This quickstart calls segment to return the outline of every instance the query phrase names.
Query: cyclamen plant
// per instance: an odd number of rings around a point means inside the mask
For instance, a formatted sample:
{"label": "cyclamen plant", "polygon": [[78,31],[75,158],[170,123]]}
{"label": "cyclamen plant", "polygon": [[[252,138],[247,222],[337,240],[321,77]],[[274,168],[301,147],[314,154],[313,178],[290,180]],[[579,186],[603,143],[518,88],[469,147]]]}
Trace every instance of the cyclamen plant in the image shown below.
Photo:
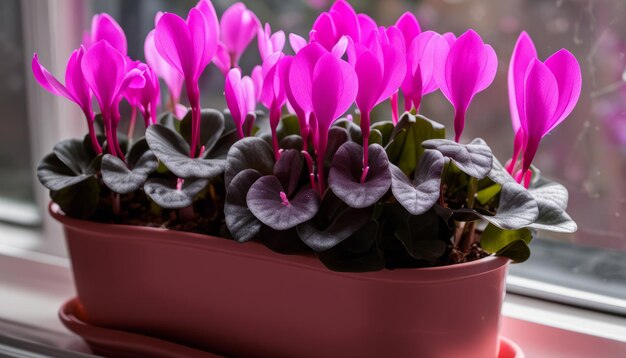
{"label": "cyclamen plant", "polygon": [[[357,14],[345,0],[338,0],[314,22],[308,40],[292,33],[288,37],[293,54],[285,53],[285,32],[274,32],[241,3],[233,4],[219,20],[210,1],[200,0],[184,19],[174,14],[160,13],[155,16],[155,29],[148,34],[144,47],[147,64],[128,58],[124,31],[108,14],[95,15],[90,32],[68,61],[64,85],[47,71],[35,53],[32,63],[33,74],[41,86],[78,104],[85,116],[89,132],[85,138],[61,141],[38,167],[38,177],[67,216],[97,221],[162,227],[199,232],[243,242],[256,240],[281,253],[315,253],[329,269],[341,271],[369,271],[383,269],[438,266],[471,261],[493,254],[522,262],[530,256],[528,245],[536,229],[570,233],[578,229],[566,211],[568,194],[563,185],[545,179],[532,164],[541,140],[571,113],[581,92],[581,71],[575,56],[563,49],[541,62],[529,35],[521,33],[508,69],[509,98],[514,137],[512,158],[505,166],[499,162],[483,139],[463,140],[467,109],[475,96],[493,83],[498,65],[495,51],[472,29],[459,36],[422,30],[414,14],[404,13],[393,26],[380,26],[366,14]],[[225,111],[201,108],[199,77],[212,62],[224,76]],[[422,97],[439,89],[454,107],[454,140],[446,139],[445,126],[421,115]],[[237,63],[256,35],[261,59],[249,74]],[[372,109],[389,99],[392,108],[387,117],[372,116]],[[136,114],[144,116],[145,138],[134,138]],[[119,114],[122,99],[133,108],[128,119]],[[190,109],[181,105],[181,90],[184,83]],[[122,135],[117,128],[122,120],[129,122],[129,131]],[[159,78],[166,84],[168,99],[162,101]],[[91,98],[96,97],[100,113],[95,116]],[[399,113],[400,92],[404,100],[404,114]],[[260,102],[268,111],[268,116],[256,108]],[[156,115],[158,105],[164,113]]]}

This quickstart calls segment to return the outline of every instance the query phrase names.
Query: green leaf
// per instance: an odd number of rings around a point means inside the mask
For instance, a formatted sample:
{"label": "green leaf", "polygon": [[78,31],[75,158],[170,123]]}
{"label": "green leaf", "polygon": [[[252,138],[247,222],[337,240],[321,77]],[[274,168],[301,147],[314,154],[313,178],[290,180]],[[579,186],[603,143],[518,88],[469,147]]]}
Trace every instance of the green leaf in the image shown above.
{"label": "green leaf", "polygon": [[481,190],[476,193],[476,199],[481,205],[485,205],[489,202],[499,194],[502,186],[499,184],[493,184],[484,189]]}
{"label": "green leaf", "polygon": [[420,215],[431,209],[438,199],[440,194],[441,176],[445,162],[443,156],[440,152],[431,150],[426,150],[423,155],[413,181],[411,181],[396,165],[391,165],[391,172],[392,178],[391,187],[393,195],[406,210],[413,215]]}
{"label": "green leaf", "polygon": [[489,224],[483,232],[481,236],[480,242],[482,249],[489,253],[510,258],[516,262],[522,262],[529,258],[530,252],[528,246],[532,239],[531,231],[527,228],[515,230],[504,230],[497,227],[495,225]]}
{"label": "green leaf", "polygon": [[301,136],[299,121],[295,115],[288,114],[282,117],[278,125],[277,129],[277,133],[279,140],[281,140],[286,137],[292,135],[296,135]]}
{"label": "green leaf", "polygon": [[101,156],[91,157],[83,145],[83,141],[78,139],[70,139],[59,142],[55,146],[53,152],[44,157],[37,167],[37,173],[39,181],[48,189],[54,191],[58,191],[74,185],[93,177],[99,169]]}
{"label": "green leaf", "polygon": [[[178,177],[186,179],[199,178],[209,179],[218,176],[224,172],[225,161],[222,159],[211,159],[203,157],[189,158],[190,149],[189,144],[177,133],[171,129],[159,124],[153,124],[146,131],[146,139],[152,151],[160,161],[164,163],[167,168]],[[203,153],[207,156],[210,156],[210,151],[219,138],[217,135],[214,143]],[[213,142],[212,138],[209,142]]]}
{"label": "green leaf", "polygon": [[240,172],[246,169],[254,169],[258,171],[263,175],[268,175],[273,173],[274,165],[274,153],[271,145],[261,138],[255,137],[246,137],[236,142],[230,149],[227,156],[224,177],[225,175],[225,186],[228,187],[232,179]]}
{"label": "green leaf", "polygon": [[[200,136],[199,147],[204,146],[205,148],[205,152],[210,152],[218,141],[225,129],[225,120],[222,112],[212,109],[201,109],[200,128]],[[191,141],[192,112],[190,110],[180,123],[180,133],[190,145]],[[202,157],[206,153],[201,153]]]}
{"label": "green leaf", "polygon": [[188,207],[193,204],[194,198],[208,185],[208,180],[204,179],[186,179],[183,184],[181,190],[177,190],[177,182],[173,180],[157,178],[152,178],[147,181],[144,186],[144,190],[147,196],[163,209],[179,209]]}
{"label": "green leaf", "polygon": [[465,173],[477,179],[482,179],[488,175],[492,169],[493,159],[493,155],[491,150],[482,139],[475,140],[471,143],[466,145],[460,144],[450,140],[442,139],[435,139],[423,142],[422,146],[427,149],[431,149],[439,151],[446,157],[450,159],[457,167]]}
{"label": "green leaf", "polygon": [[528,189],[537,202],[539,210],[538,219],[530,226],[537,229],[563,233],[572,233],[577,231],[577,225],[566,212],[568,201],[568,192],[566,188],[558,183],[549,181],[545,179],[540,179],[536,185]]}
{"label": "green leaf", "polygon": [[341,272],[364,272],[379,271],[385,267],[384,258],[376,245],[376,237],[378,230],[378,223],[374,221],[370,221],[348,238],[333,248],[322,252],[318,252],[317,256],[324,265],[331,270]]}
{"label": "green leaf", "polygon": [[416,116],[406,111],[402,116],[390,136],[390,141],[386,148],[390,161],[398,166],[407,176],[414,172],[420,159],[425,149],[421,146],[425,140],[445,138],[445,127],[440,124],[420,115]]}
{"label": "green leaf", "polygon": [[263,225],[254,215],[247,206],[246,197],[250,188],[262,175],[257,171],[253,169],[245,169],[237,174],[233,179],[227,189],[224,210],[226,226],[235,240],[239,242],[246,242],[251,240],[256,237]]}
{"label": "green leaf", "polygon": [[377,144],[382,146],[383,142],[383,139],[382,134],[379,130],[375,129],[371,129],[370,131],[369,142],[370,146],[372,144]]}
{"label": "green leaf", "polygon": [[365,181],[361,182],[363,155],[363,147],[353,142],[346,142],[335,154],[328,178],[328,183],[330,188],[337,197],[353,208],[365,208],[371,206],[383,197],[389,189],[391,184],[391,174],[389,170],[389,162],[385,151],[380,145],[374,144],[368,147],[369,155],[369,170]]}
{"label": "green leaf", "polygon": [[97,209],[100,198],[100,187],[94,175],[87,178],[70,186],[67,186],[59,190],[50,192],[51,199],[60,206],[64,213],[71,217],[82,219],[87,219],[91,218]]}
{"label": "green leaf", "polygon": [[392,121],[382,121],[380,122],[376,122],[371,125],[371,131],[376,130],[381,133],[382,139],[382,143],[378,143],[385,147],[389,142],[391,138],[391,135],[394,130],[395,127]]}
{"label": "green leaf", "polygon": [[130,167],[119,158],[108,154],[103,155],[101,168],[102,178],[106,186],[113,191],[120,194],[126,194],[137,190],[143,186],[149,175],[157,169],[158,165],[158,161],[151,151],[147,151]]}
{"label": "green leaf", "polygon": [[331,249],[348,238],[367,223],[370,219],[371,212],[371,208],[361,209],[355,209],[347,205],[338,198],[329,190],[325,194],[319,211],[315,218],[302,224],[297,227],[298,234],[303,242],[312,249],[319,252]]}
{"label": "green leaf", "polygon": [[286,191],[281,184],[277,177],[270,175],[260,178],[251,186],[247,194],[246,199],[248,207],[253,214],[258,219],[264,224],[275,230],[281,231],[293,228],[311,219],[317,214],[320,204],[320,200],[318,194],[311,188],[304,188],[299,191],[292,197],[288,197],[288,204],[284,203],[280,195]]}

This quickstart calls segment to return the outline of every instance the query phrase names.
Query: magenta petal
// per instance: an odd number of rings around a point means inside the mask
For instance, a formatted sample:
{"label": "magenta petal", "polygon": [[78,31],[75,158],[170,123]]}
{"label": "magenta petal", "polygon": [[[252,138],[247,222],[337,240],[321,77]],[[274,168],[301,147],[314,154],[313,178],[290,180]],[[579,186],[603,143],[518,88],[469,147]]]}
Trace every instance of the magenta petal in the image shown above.
{"label": "magenta petal", "polygon": [[403,52],[397,48],[391,45],[384,45],[382,49],[383,69],[384,69],[383,80],[383,87],[376,102],[378,104],[389,98],[393,93],[397,92],[405,77],[406,71],[406,61]]}
{"label": "magenta petal", "polygon": [[573,110],[580,96],[582,84],[582,80],[580,66],[577,60],[569,51],[562,49],[555,53],[545,61],[545,65],[551,70],[557,80],[559,93],[559,102],[553,118],[546,132],[549,132],[564,120]]}
{"label": "magenta petal", "polygon": [[33,74],[38,83],[45,89],[51,93],[56,95],[60,95],[65,97],[70,100],[76,102],[76,100],[73,95],[69,93],[66,87],[62,84],[44,67],[39,63],[38,55],[39,54],[35,53],[31,64]]}
{"label": "magenta petal", "polygon": [[220,25],[220,32],[222,41],[225,45],[236,63],[239,58],[253,39],[257,34],[257,30],[259,26],[259,21],[252,11],[248,10],[243,3],[237,2],[229,7],[224,13],[221,18]]}
{"label": "magenta petal", "polygon": [[523,171],[525,172],[529,167],[534,157],[541,139],[549,127],[550,121],[553,117],[557,108],[559,99],[558,88],[558,84],[554,75],[546,65],[537,59],[533,59],[530,64],[526,73],[524,93],[524,107],[525,117],[520,122],[526,136],[527,143],[523,160]]}
{"label": "magenta petal", "polygon": [[204,47],[204,56],[203,63],[209,64],[217,51],[220,35],[220,30],[219,23],[216,12],[212,4],[209,0],[200,0],[195,7],[203,15],[205,22],[205,32],[204,36],[205,40]]}
{"label": "magenta petal", "polygon": [[254,88],[255,98],[258,102],[260,99],[262,94],[263,84],[263,80],[262,67],[258,65],[253,68],[251,75],[251,78],[253,82]]}
{"label": "magenta petal", "polygon": [[220,71],[226,76],[231,67],[230,61],[230,57],[228,54],[227,50],[223,44],[223,43],[219,42],[216,51],[216,53],[213,59],[213,62]]}
{"label": "magenta petal", "polygon": [[124,79],[125,75],[125,59],[121,54],[106,41],[99,41],[90,48],[85,54],[81,65],[85,79],[98,100],[102,112],[108,111],[116,99],[118,95],[120,85]]}
{"label": "magenta petal", "polygon": [[370,51],[366,51],[359,56],[355,64],[354,68],[358,78],[359,89],[356,99],[356,103],[359,109],[363,113],[369,113],[376,104],[382,91],[383,81],[383,68],[379,59]]}
{"label": "magenta petal", "polygon": [[155,30],[152,30],[146,38],[144,46],[144,52],[147,64],[164,80],[168,88],[171,97],[177,102],[179,101],[182,89],[183,81],[184,80],[181,74],[161,57],[157,50],[154,38]]}
{"label": "magenta petal", "polygon": [[[195,9],[191,9],[188,16],[187,22],[190,35],[191,33],[193,60],[193,66],[194,76],[192,77],[194,81],[198,79],[206,67],[211,62],[218,42],[215,42],[215,47],[211,50],[206,46],[213,46],[207,36],[207,27],[205,18],[199,10]],[[215,41],[218,39],[214,38]]]}
{"label": "magenta petal", "polygon": [[322,129],[327,130],[335,119],[335,115],[339,106],[339,99],[343,91],[344,86],[343,79],[343,73],[338,59],[331,54],[326,54],[320,58],[316,65],[313,73],[312,90],[312,103],[318,126],[318,132],[322,132]]}
{"label": "magenta petal", "polygon": [[469,30],[460,37],[450,49],[446,62],[445,73],[445,81],[450,95],[449,99],[457,111],[465,112],[469,104],[473,97],[477,92],[477,85],[481,79],[480,76],[485,65],[485,59],[486,53],[484,49],[484,44],[478,34],[472,30]]}
{"label": "magenta petal", "polygon": [[272,35],[270,39],[271,40],[272,48],[274,52],[280,51],[282,52],[284,48],[286,37],[285,39],[285,35],[284,31],[280,30],[281,31],[278,31],[273,34]]}
{"label": "magenta petal", "polygon": [[311,42],[318,42],[325,48],[329,51],[333,48],[337,40],[338,36],[337,30],[330,14],[326,13],[321,13],[313,25],[312,30],[310,35],[311,39]]}
{"label": "magenta petal", "polygon": [[447,42],[450,48],[455,42],[456,42],[457,38],[455,34],[451,32],[447,32],[442,35]]}
{"label": "magenta petal", "polygon": [[478,77],[479,79],[476,85],[475,92],[477,93],[482,91],[489,87],[495,78],[497,71],[498,63],[497,56],[494,49],[489,45],[484,45],[484,61]]}
{"label": "magenta petal", "polygon": [[345,53],[348,46],[349,41],[347,36],[342,36],[332,49],[331,53],[338,58],[342,58]]}
{"label": "magenta petal", "polygon": [[242,79],[242,86],[243,94],[245,101],[245,111],[246,115],[250,113],[254,113],[256,109],[256,101],[254,84],[252,79],[245,75]]}
{"label": "magenta petal", "polygon": [[360,33],[361,39],[365,39],[369,37],[370,36],[372,32],[374,32],[378,29],[378,25],[376,23],[372,18],[365,14],[358,14],[357,16],[361,33],[361,35]]}
{"label": "magenta petal", "polygon": [[530,37],[526,32],[522,32],[517,41],[510,62],[508,72],[508,86],[509,104],[511,116],[511,120],[514,132],[516,133],[520,127],[520,118],[523,118],[524,102],[523,96],[524,90],[524,83],[527,69],[530,62],[533,58],[537,58],[537,53],[534,45]]}
{"label": "magenta petal", "polygon": [[243,92],[242,82],[240,70],[236,68],[229,71],[226,77],[224,92],[226,102],[232,117],[242,138],[243,136],[241,129],[246,115],[246,105]]}
{"label": "magenta petal", "polygon": [[313,112],[312,89],[312,76],[316,65],[319,59],[328,52],[318,43],[313,42],[300,50],[293,60],[289,74],[289,83],[295,100],[302,110],[308,113]]}
{"label": "magenta petal", "polygon": [[399,28],[402,33],[404,37],[405,45],[405,50],[408,51],[414,39],[421,33],[421,29],[419,23],[414,15],[410,12],[405,12],[397,21],[395,25]]}
{"label": "magenta petal", "polygon": [[347,1],[343,0],[337,0],[333,5],[329,11],[336,28],[337,37],[344,36],[348,36],[354,39],[361,39],[359,21],[356,13]]}
{"label": "magenta petal", "polygon": [[358,79],[353,67],[347,62],[342,60],[338,60],[342,73],[342,78],[343,84],[338,103],[337,109],[333,117],[336,119],[343,115],[355,102],[358,91]]}
{"label": "magenta petal", "polygon": [[307,41],[302,37],[296,34],[292,33],[289,34],[289,39],[290,45],[295,54],[297,54],[303,47],[307,45]]}
{"label": "magenta petal", "polygon": [[91,38],[91,43],[92,45],[101,40],[105,40],[113,47],[126,57],[127,53],[127,41],[124,32],[119,24],[109,15],[105,13],[95,15],[92,19]]}
{"label": "magenta petal", "polygon": [[83,110],[87,113],[91,113],[91,106],[92,96],[88,85],[84,78],[81,66],[82,61],[85,51],[84,47],[79,48],[73,52],[67,64],[65,78],[66,87],[68,91]]}
{"label": "magenta petal", "polygon": [[176,15],[169,13],[165,13],[161,18],[158,23],[155,30],[155,44],[159,53],[167,63],[184,75],[185,78],[192,78],[195,73],[193,66],[193,43],[186,21]]}

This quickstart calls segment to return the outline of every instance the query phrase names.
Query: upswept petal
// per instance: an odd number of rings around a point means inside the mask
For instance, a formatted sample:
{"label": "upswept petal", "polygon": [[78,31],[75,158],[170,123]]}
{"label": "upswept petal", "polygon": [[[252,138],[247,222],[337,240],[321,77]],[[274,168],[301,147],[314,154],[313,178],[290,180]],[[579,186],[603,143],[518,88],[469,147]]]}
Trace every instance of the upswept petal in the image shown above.
{"label": "upswept petal", "polygon": [[195,73],[193,55],[193,42],[186,22],[180,17],[174,14],[169,13],[165,13],[156,25],[155,34],[155,43],[157,50],[164,60],[174,68],[180,72],[186,78],[193,78]]}
{"label": "upswept petal", "polygon": [[235,68],[229,71],[226,77],[224,93],[226,102],[234,122],[240,132],[240,136],[243,137],[241,130],[246,114],[246,104],[243,91],[241,73],[239,69]]}
{"label": "upswept petal", "polygon": [[421,32],[421,28],[418,21],[414,15],[410,12],[405,12],[397,21],[395,25],[402,33],[404,38],[405,46],[405,50],[408,51],[413,41]]}
{"label": "upswept petal", "polygon": [[526,72],[529,64],[533,58],[537,58],[537,52],[533,43],[530,37],[526,32],[522,32],[518,38],[510,62],[508,72],[508,86],[509,104],[513,129],[516,134],[520,126],[520,118],[523,118],[524,102],[523,96],[524,90],[524,83]]}
{"label": "upswept petal", "polygon": [[383,85],[383,66],[378,58],[370,51],[366,51],[359,56],[355,64],[355,71],[357,75],[360,90],[359,91],[356,98],[356,104],[361,112],[370,112],[371,110],[376,104],[381,93],[381,88]]}
{"label": "upswept petal", "polygon": [[397,92],[403,81],[407,70],[406,61],[402,51],[392,45],[382,45],[382,59],[384,72],[383,77],[383,87],[377,100],[376,105],[388,99],[393,93]]}
{"label": "upswept petal", "polygon": [[126,65],[124,56],[111,46],[107,41],[102,40],[94,44],[85,54],[81,66],[85,78],[98,101],[102,112],[109,110],[118,97],[120,90],[120,86],[124,80],[126,74],[125,67]]}
{"label": "upswept petal", "polygon": [[311,42],[317,42],[329,51],[331,50],[336,43],[338,38],[337,30],[333,21],[333,19],[329,13],[321,13],[318,17],[313,25],[310,35]]}
{"label": "upswept petal", "polygon": [[572,112],[580,96],[582,84],[582,77],[579,63],[573,55],[565,49],[561,49],[546,60],[545,64],[551,71],[554,75],[558,84],[559,102],[553,118],[546,129],[546,134],[556,127],[559,124]]}
{"label": "upswept petal", "polygon": [[67,64],[65,78],[66,88],[83,111],[91,114],[91,103],[92,97],[91,92],[83,74],[81,66],[82,60],[86,50],[82,46],[73,52]]}
{"label": "upswept petal", "polygon": [[210,52],[207,47],[208,43],[207,32],[207,23],[203,14],[198,10],[194,8],[189,11],[187,22],[188,29],[191,36],[192,48],[193,69],[194,71],[193,79],[197,80],[208,64],[211,62],[214,52]]}
{"label": "upswept petal", "polygon": [[120,25],[109,15],[105,13],[101,13],[93,16],[91,30],[91,41],[90,45],[93,45],[102,39],[106,41],[123,55],[127,56],[127,40],[124,32]]}
{"label": "upswept petal", "polygon": [[223,43],[219,42],[216,51],[215,55],[213,59],[213,62],[220,71],[226,76],[231,67],[230,61],[230,57],[226,48]]}
{"label": "upswept petal", "polygon": [[342,36],[348,36],[354,39],[358,40],[361,38],[359,22],[356,12],[346,0],[337,0],[332,6],[329,11],[336,28],[336,39],[338,39]]}
{"label": "upswept petal", "polygon": [[171,97],[177,102],[179,101],[182,89],[184,79],[181,73],[164,60],[157,51],[154,37],[155,35],[155,30],[153,30],[147,35],[144,46],[144,52],[147,64],[155,71],[157,75],[163,79],[167,86]]}
{"label": "upswept petal", "polygon": [[297,54],[301,49],[307,45],[307,41],[302,37],[296,34],[290,32],[289,37],[289,42],[291,47],[295,54]]}
{"label": "upswept petal", "polygon": [[481,69],[479,75],[479,79],[476,85],[475,92],[480,92],[484,90],[489,87],[495,78],[497,71],[498,63],[497,56],[494,49],[490,45],[484,44],[484,61]]}
{"label": "upswept petal", "polygon": [[369,16],[361,13],[357,15],[358,20],[361,34],[360,32],[361,39],[364,39],[369,37],[371,33],[376,31],[378,27],[378,26],[374,20]]}
{"label": "upswept petal", "polygon": [[540,141],[549,125],[549,122],[553,117],[559,103],[558,83],[552,71],[543,63],[535,58],[530,63],[526,73],[524,93],[524,103],[525,119],[521,119],[521,126],[526,135],[527,143],[524,155],[522,172],[525,173],[536,153]]}
{"label": "upswept petal", "polygon": [[32,60],[31,66],[33,74],[38,83],[45,89],[51,93],[57,95],[61,95],[72,101],[77,102],[73,95],[68,91],[66,87],[62,84],[44,67],[40,64],[37,53],[35,53]]}
{"label": "upswept petal", "polygon": [[465,112],[467,109],[473,97],[476,93],[477,84],[480,80],[480,74],[486,60],[484,48],[484,44],[477,33],[473,30],[469,30],[459,38],[450,49],[445,66],[445,82],[448,89],[450,97],[448,98],[454,106],[456,110]]}
{"label": "upswept petal", "polygon": [[313,112],[313,106],[312,95],[313,91],[312,86],[314,70],[319,59],[324,55],[328,53],[320,43],[313,42],[300,50],[293,60],[289,74],[289,84],[297,105],[301,107],[304,112],[309,113]]}
{"label": "upswept petal", "polygon": [[229,7],[222,15],[220,23],[220,33],[222,42],[224,43],[235,63],[237,63],[239,58],[257,34],[257,30],[259,26],[259,21],[254,13],[248,9],[243,3],[237,2]]}
{"label": "upswept petal", "polygon": [[318,131],[329,128],[335,119],[335,115],[339,108],[339,99],[344,90],[343,73],[338,59],[331,54],[326,54],[319,59],[313,71],[312,92],[312,104],[318,126]]}

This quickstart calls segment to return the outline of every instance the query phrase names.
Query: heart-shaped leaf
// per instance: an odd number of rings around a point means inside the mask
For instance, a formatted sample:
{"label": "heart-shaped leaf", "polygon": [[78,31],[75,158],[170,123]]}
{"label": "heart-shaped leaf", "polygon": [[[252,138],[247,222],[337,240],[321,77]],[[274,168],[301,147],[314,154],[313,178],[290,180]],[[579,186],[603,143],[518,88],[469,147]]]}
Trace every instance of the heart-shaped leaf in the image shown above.
{"label": "heart-shaped leaf", "polygon": [[295,115],[289,114],[282,117],[278,125],[277,130],[278,139],[282,139],[288,136],[292,135],[296,135],[301,136],[299,121]]}
{"label": "heart-shaped leaf", "polygon": [[298,234],[304,243],[316,251],[324,251],[334,247],[348,238],[367,223],[370,219],[371,213],[371,208],[359,209],[352,208],[337,198],[331,191],[327,191],[323,199],[322,205],[317,216],[314,219],[302,224],[297,227]]}
{"label": "heart-shaped leaf", "polygon": [[100,199],[100,186],[93,175],[85,179],[70,186],[65,187],[57,191],[50,191],[51,200],[58,204],[65,214],[71,217],[82,219],[89,219],[96,213]]}
{"label": "heart-shaped leaf", "polygon": [[144,190],[148,197],[156,203],[159,207],[166,209],[179,209],[188,207],[193,204],[194,199],[208,184],[208,179],[185,179],[180,191],[177,187],[177,181],[159,178],[152,178],[147,181],[144,186]]}
{"label": "heart-shaped leaf", "polygon": [[438,123],[420,115],[416,116],[406,111],[401,118],[390,135],[390,140],[386,148],[390,161],[395,164],[408,176],[415,171],[417,164],[421,158],[425,149],[422,146],[422,142],[430,139],[439,138],[445,138],[445,127]]}
{"label": "heart-shaped leaf", "polygon": [[350,137],[348,133],[345,128],[339,127],[331,127],[328,134],[328,140],[326,149],[325,160],[326,165],[330,166],[334,158],[337,151],[342,145],[350,140]]}
{"label": "heart-shaped leaf", "polygon": [[423,155],[412,183],[401,169],[392,164],[390,167],[392,178],[391,188],[394,196],[403,207],[412,215],[419,215],[431,209],[438,199],[440,194],[441,176],[445,162],[443,155],[440,152],[432,150],[426,150]]}
{"label": "heart-shaped leaf", "polygon": [[447,247],[446,239],[450,239],[451,233],[446,223],[434,210],[430,210],[420,215],[412,215],[401,206],[397,205],[391,205],[386,208],[386,217],[394,227],[393,231],[394,235],[402,244],[410,256],[418,260],[426,261],[431,265],[435,263],[445,252]]}
{"label": "heart-shaped leaf", "polygon": [[369,142],[370,145],[373,144],[383,145],[383,139],[382,134],[379,130],[375,129],[371,129],[370,131]]}
{"label": "heart-shaped leaf", "polygon": [[532,239],[532,234],[530,230],[526,228],[517,230],[504,230],[490,224],[486,228],[481,235],[480,244],[482,249],[497,256],[508,257],[517,263],[525,261],[529,258],[530,254],[529,245]]}
{"label": "heart-shaped leaf", "polygon": [[99,168],[101,156],[93,158],[88,154],[83,145],[83,141],[78,139],[68,139],[57,143],[54,148],[53,153],[48,154],[39,164],[37,170],[38,179],[44,186],[50,190],[57,191],[71,186],[93,177]]}
{"label": "heart-shaped leaf", "polygon": [[275,230],[287,230],[309,220],[315,216],[320,206],[320,200],[315,190],[308,188],[304,188],[297,193],[293,198],[287,198],[285,191],[278,178],[272,175],[259,178],[250,188],[247,195],[247,205],[254,215],[264,224],[269,226]]}
{"label": "heart-shaped leaf", "polygon": [[233,178],[240,172],[246,169],[254,169],[265,175],[273,174],[274,162],[274,155],[272,147],[267,142],[260,138],[256,137],[246,137],[236,142],[231,148],[228,153],[226,161],[226,166],[224,175],[225,179],[225,186],[228,187]]}
{"label": "heart-shaped leaf", "polygon": [[291,149],[282,152],[281,156],[274,168],[273,175],[277,177],[282,186],[285,190],[286,195],[289,197],[295,192],[298,187],[299,181],[301,177],[303,166],[303,160],[302,155],[299,151]]}
{"label": "heart-shaped leaf", "polygon": [[320,260],[326,267],[334,271],[343,272],[368,272],[382,270],[385,266],[385,262],[381,253],[376,246],[376,237],[378,230],[378,223],[374,221],[370,221],[344,241],[331,249],[317,253]]}
{"label": "heart-shaped leaf", "polygon": [[[225,120],[222,112],[212,109],[201,109],[200,130],[200,144],[205,147],[205,151],[199,156],[205,156],[206,152],[210,152],[218,141],[225,129]],[[192,111],[190,110],[180,123],[180,132],[187,142],[187,143],[191,143]]]}
{"label": "heart-shaped leaf", "polygon": [[149,148],[145,139],[139,139],[131,149],[127,157],[128,165],[119,158],[106,153],[103,157],[101,167],[102,178],[106,186],[116,193],[125,194],[135,191],[142,187],[150,174],[154,172],[158,166],[158,162],[156,158]]}
{"label": "heart-shaped leaf", "polygon": [[328,182],[330,188],[336,196],[349,205],[354,208],[363,208],[371,206],[383,197],[389,189],[391,184],[391,174],[389,170],[389,162],[385,151],[381,146],[376,144],[369,146],[368,150],[369,154],[369,169],[365,181],[361,183],[363,156],[362,147],[354,142],[348,142],[341,146],[335,155],[329,175]]}
{"label": "heart-shaped leaf", "polygon": [[431,149],[439,151],[446,157],[450,159],[460,170],[473,177],[478,179],[482,179],[489,174],[492,168],[493,157],[491,149],[483,142],[475,141],[466,145],[460,144],[450,140],[442,139],[434,139],[423,142],[422,146],[427,149]]}
{"label": "heart-shaped leaf", "polygon": [[233,179],[227,189],[224,208],[225,222],[231,234],[236,241],[241,242],[246,242],[256,237],[263,225],[254,215],[247,206],[246,197],[250,188],[263,175],[254,169],[245,169],[237,174]]}
{"label": "heart-shaped leaf", "polygon": [[299,151],[303,150],[303,140],[301,136],[297,135],[290,135],[281,139],[279,145],[280,148],[286,150],[293,149]]}
{"label": "heart-shaped leaf", "polygon": [[495,215],[486,214],[473,209],[465,208],[455,210],[453,216],[455,220],[462,221],[471,221],[483,219],[502,229],[509,230],[515,230],[527,227],[536,221],[539,213],[537,203],[531,194],[522,186],[514,182],[508,182],[502,185],[498,209]]}
{"label": "heart-shaped leaf", "polygon": [[344,118],[339,120],[335,122],[333,126],[345,129],[349,135],[350,140],[359,144],[362,144],[363,140],[362,139],[362,132],[360,126],[353,121]]}
{"label": "heart-shaped leaf", "polygon": [[171,129],[159,124],[154,124],[149,127],[146,132],[146,139],[152,151],[160,161],[164,163],[167,168],[178,177],[186,179],[201,178],[212,178],[224,173],[225,160],[221,159],[207,159],[202,157],[194,158],[189,158],[190,149],[189,144],[177,133]]}
{"label": "heart-shaped leaf", "polygon": [[529,227],[550,231],[564,233],[572,233],[577,231],[577,225],[566,212],[568,200],[568,193],[566,188],[560,184],[541,179],[536,186],[528,189],[537,202],[539,213],[537,220]]}

